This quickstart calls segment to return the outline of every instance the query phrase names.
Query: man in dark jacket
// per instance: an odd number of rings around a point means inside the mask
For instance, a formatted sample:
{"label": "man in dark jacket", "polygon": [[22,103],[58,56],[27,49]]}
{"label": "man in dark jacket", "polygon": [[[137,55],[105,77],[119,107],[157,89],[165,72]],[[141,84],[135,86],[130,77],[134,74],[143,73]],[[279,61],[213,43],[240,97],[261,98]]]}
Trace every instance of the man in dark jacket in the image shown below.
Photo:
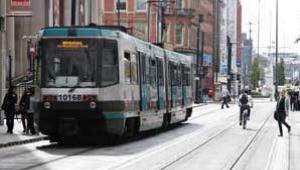
{"label": "man in dark jacket", "polygon": [[13,86],[11,86],[8,91],[8,92],[5,96],[1,109],[5,111],[6,121],[7,129],[7,133],[13,134],[14,121],[15,110],[16,111],[15,105],[17,102],[17,96],[15,92],[14,91],[15,87]]}

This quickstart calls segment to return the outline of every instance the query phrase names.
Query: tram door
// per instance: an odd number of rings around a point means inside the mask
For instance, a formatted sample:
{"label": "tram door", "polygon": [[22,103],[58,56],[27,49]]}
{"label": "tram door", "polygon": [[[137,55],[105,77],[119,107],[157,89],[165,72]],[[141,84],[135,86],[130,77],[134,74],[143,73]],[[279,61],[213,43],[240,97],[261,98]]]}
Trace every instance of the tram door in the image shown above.
{"label": "tram door", "polygon": [[157,110],[158,108],[158,99],[157,78],[157,63],[156,59],[145,54],[141,52],[138,53],[139,57],[139,63],[140,83],[140,107],[141,111],[152,110]]}
{"label": "tram door", "polygon": [[149,106],[150,110],[158,110],[158,90],[157,86],[158,82],[157,77],[157,62],[156,58],[152,57],[150,57],[149,60],[149,68],[150,86],[150,101]]}
{"label": "tram door", "polygon": [[138,52],[139,66],[139,76],[140,94],[140,110],[142,111],[146,111],[148,108],[148,104],[147,87],[146,70],[146,55],[144,53],[140,52]]}
{"label": "tram door", "polygon": [[157,77],[158,81],[157,83],[158,97],[157,108],[158,110],[166,108],[165,107],[165,92],[164,81],[164,77],[163,60],[159,58],[157,60]]}

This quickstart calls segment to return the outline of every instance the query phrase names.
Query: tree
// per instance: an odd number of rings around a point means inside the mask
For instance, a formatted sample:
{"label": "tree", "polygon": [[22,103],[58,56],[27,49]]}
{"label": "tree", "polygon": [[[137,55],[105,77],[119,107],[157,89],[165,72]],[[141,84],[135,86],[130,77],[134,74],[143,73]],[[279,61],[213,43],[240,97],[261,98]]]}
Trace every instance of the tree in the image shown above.
{"label": "tree", "polygon": [[284,85],[285,83],[285,64],[283,59],[281,58],[278,69],[278,84],[280,85]]}
{"label": "tree", "polygon": [[256,89],[258,87],[258,83],[260,79],[260,75],[261,77],[260,73],[259,60],[257,57],[255,57],[253,62],[251,74],[251,82],[253,89]]}
{"label": "tree", "polygon": [[262,66],[260,66],[260,80],[263,82],[265,82],[265,68]]}

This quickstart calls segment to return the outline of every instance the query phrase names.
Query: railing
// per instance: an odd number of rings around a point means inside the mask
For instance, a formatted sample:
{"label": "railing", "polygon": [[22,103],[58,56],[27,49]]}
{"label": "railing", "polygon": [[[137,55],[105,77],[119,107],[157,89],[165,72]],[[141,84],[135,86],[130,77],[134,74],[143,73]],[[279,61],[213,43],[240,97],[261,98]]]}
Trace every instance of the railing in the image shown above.
{"label": "railing", "polygon": [[170,15],[183,16],[187,16],[192,17],[194,13],[195,10],[190,8],[166,8],[165,13],[165,15]]}

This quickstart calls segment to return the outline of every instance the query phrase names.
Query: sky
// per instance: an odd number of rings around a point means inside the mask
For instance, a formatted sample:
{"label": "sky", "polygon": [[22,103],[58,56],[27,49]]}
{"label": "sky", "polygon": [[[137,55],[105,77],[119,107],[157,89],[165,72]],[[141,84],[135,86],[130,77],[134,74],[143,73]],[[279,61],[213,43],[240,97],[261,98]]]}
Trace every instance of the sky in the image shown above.
{"label": "sky", "polygon": [[[243,32],[248,34],[250,29],[250,21],[252,24],[252,38],[254,42],[254,50],[257,51],[258,43],[258,25],[260,25],[260,41],[259,45],[260,53],[267,52],[275,52],[276,22],[276,0],[241,0],[242,5],[243,9],[243,21],[242,28]],[[296,45],[295,41],[300,35],[300,0],[278,0],[279,2],[279,52],[291,52],[300,53],[300,42]],[[260,11],[260,24],[258,24],[258,11]],[[260,10],[258,9],[260,5]],[[272,46],[272,48],[268,47]]]}

